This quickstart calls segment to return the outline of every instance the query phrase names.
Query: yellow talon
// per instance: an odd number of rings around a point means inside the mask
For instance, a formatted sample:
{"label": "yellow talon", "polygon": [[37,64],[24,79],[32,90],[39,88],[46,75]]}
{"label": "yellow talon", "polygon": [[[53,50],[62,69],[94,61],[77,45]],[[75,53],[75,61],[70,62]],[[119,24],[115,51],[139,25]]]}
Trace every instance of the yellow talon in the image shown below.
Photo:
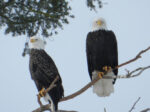
{"label": "yellow talon", "polygon": [[108,66],[108,71],[110,71],[112,69],[111,66]]}
{"label": "yellow talon", "polygon": [[39,92],[38,96],[41,97],[45,96],[46,92],[45,93],[45,88],[42,88]]}
{"label": "yellow talon", "polygon": [[98,75],[98,76],[101,80],[104,74],[103,72],[99,72]]}
{"label": "yellow talon", "polygon": [[112,69],[111,66],[104,66],[103,69],[105,72],[110,71]]}

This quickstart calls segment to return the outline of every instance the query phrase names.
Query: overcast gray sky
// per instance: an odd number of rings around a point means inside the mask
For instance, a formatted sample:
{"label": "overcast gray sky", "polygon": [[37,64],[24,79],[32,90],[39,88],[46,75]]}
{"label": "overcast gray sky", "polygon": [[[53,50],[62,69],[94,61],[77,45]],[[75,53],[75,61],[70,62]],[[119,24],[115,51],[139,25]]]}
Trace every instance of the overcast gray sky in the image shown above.
{"label": "overcast gray sky", "polygon": [[[91,24],[94,18],[99,17],[105,18],[107,23],[108,29],[113,30],[116,35],[118,42],[119,62],[120,64],[134,57],[137,53],[143,49],[147,48],[150,44],[150,0],[105,0],[108,4],[101,9],[97,10],[97,13],[89,11],[85,4],[85,0],[72,0],[71,3],[73,9],[72,12],[76,18],[74,19],[70,19],[70,24],[64,26],[64,30],[59,31],[59,34],[52,39],[47,39],[46,52],[52,57],[56,64],[61,75],[66,96],[78,90],[90,81],[89,74],[88,74],[86,58],[85,46],[85,42],[87,33],[91,30]],[[25,36],[13,37],[10,35],[5,35],[1,29],[0,40],[0,85],[1,89],[0,92],[0,108],[1,112],[30,112],[38,107],[37,99],[36,94],[38,93],[36,88],[30,76],[29,69],[29,55],[24,58],[21,56],[24,46]],[[97,96],[93,93],[91,88],[79,96],[73,99],[59,104],[59,109],[72,110],[76,110],[80,112],[103,112],[105,106],[108,112],[127,112],[131,107],[138,97],[142,97],[140,101],[135,108],[134,112],[138,112],[143,109],[150,107],[150,70],[146,70],[142,75],[136,78],[130,79],[120,79],[116,81],[115,88],[115,92],[110,96],[106,98],[102,98]],[[119,69],[119,75],[126,74],[125,69],[132,70],[138,67],[150,65],[150,51],[141,56],[143,57],[135,62],[123,67]]]}

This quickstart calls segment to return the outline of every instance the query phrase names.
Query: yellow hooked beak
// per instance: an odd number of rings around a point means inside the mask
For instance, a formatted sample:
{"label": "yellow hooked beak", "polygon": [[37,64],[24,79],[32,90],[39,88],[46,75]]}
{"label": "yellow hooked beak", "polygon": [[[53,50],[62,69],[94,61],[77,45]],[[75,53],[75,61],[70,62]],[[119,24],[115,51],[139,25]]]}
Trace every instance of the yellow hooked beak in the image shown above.
{"label": "yellow hooked beak", "polygon": [[99,19],[96,23],[100,26],[102,25],[102,21],[100,20]]}
{"label": "yellow hooked beak", "polygon": [[35,39],[30,39],[30,42],[33,43],[37,40]]}

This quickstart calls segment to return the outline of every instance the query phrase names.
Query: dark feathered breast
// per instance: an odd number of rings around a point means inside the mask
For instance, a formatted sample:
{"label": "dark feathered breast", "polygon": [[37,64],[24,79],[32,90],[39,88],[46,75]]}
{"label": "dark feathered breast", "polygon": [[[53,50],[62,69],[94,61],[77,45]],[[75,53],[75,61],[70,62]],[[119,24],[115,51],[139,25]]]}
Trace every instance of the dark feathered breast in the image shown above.
{"label": "dark feathered breast", "polygon": [[64,96],[64,92],[62,84],[62,81],[56,66],[55,64],[49,55],[43,50],[31,49],[30,54],[30,62],[29,66],[32,79],[34,80],[38,90],[39,92],[44,86],[44,88],[48,88],[49,86],[56,77],[57,75],[59,76],[59,80],[56,82],[57,86],[50,91],[49,94],[51,97],[56,107],[55,107],[57,110],[57,106],[59,99],[60,99]]}
{"label": "dark feathered breast", "polygon": [[[86,43],[87,63],[88,61],[88,69],[90,76],[91,79],[92,77],[92,72],[95,70],[104,71],[101,69],[105,66],[111,66],[113,68],[117,66],[118,64],[118,56],[117,43],[116,38],[113,32],[111,31],[102,30],[98,30],[98,31],[88,33]],[[117,75],[118,71],[117,69],[113,71],[115,75]]]}

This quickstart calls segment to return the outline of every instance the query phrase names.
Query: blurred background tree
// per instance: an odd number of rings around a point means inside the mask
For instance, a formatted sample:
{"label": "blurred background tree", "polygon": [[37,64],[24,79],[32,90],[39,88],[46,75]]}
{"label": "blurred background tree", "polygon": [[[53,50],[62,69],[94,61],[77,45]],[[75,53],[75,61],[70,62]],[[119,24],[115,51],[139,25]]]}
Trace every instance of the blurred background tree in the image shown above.
{"label": "blurred background tree", "polygon": [[[65,0],[1,0],[0,5],[0,28],[4,27],[5,29],[5,34],[11,33],[13,36],[20,35],[26,35],[29,37],[30,37],[39,33],[44,37],[48,37],[54,34],[58,34],[57,29],[60,28],[62,29],[63,28],[63,24],[69,24],[68,17],[73,18],[75,16],[70,13],[71,9],[70,5],[69,7],[69,2]],[[98,7],[101,8],[102,6],[101,0],[86,0],[86,4],[89,9],[90,7],[90,10],[95,10],[96,8],[96,4],[98,4]]]}

